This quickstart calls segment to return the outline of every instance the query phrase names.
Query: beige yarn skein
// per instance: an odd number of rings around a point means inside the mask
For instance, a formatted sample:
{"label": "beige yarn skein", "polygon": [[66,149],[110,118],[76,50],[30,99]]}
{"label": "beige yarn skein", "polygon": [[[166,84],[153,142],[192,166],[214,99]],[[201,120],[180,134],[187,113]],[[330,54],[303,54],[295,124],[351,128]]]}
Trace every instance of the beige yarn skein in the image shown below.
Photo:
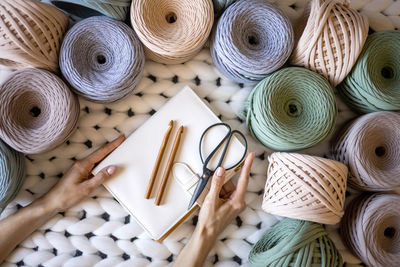
{"label": "beige yarn skein", "polygon": [[344,205],[348,170],[346,166],[339,162],[319,157],[294,153],[275,152],[269,158],[269,165],[262,207],[265,212],[286,217],[316,222],[326,224],[335,224],[339,222],[344,213],[343,209]]}
{"label": "beige yarn skein", "polygon": [[367,38],[369,25],[366,16],[349,7],[348,1],[332,0],[312,0],[306,8],[302,17],[295,24],[295,36],[297,43],[290,59],[292,65],[302,66],[314,71],[326,77],[334,87],[341,82],[351,70],[357,59]]}
{"label": "beige yarn skein", "polygon": [[0,64],[19,69],[29,67],[36,67],[45,69],[50,71],[57,72],[59,68],[58,65],[58,58],[62,40],[68,25],[68,17],[62,12],[55,7],[35,0],[0,0]]}
{"label": "beige yarn skein", "polygon": [[186,62],[197,54],[206,42],[211,31],[214,19],[213,4],[211,0],[161,0],[157,1],[149,0],[133,0],[131,8],[131,22],[133,27],[144,46],[146,55],[148,58],[154,61],[167,64],[176,64]]}

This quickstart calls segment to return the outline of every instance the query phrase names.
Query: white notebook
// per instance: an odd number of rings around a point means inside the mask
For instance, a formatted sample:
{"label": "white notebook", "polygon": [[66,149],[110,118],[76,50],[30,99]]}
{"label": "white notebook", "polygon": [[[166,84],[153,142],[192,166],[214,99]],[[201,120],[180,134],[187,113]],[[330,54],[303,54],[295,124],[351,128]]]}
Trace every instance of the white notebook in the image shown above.
{"label": "white notebook", "polygon": [[[105,166],[113,164],[118,165],[118,170],[115,176],[104,185],[120,203],[135,219],[153,239],[161,241],[194,212],[197,206],[188,211],[188,207],[191,197],[191,192],[182,186],[171,173],[168,180],[160,207],[154,204],[155,198],[161,182],[161,177],[166,165],[178,127],[183,124],[184,132],[174,162],[184,163],[188,165],[193,172],[201,177],[203,166],[199,154],[199,143],[201,135],[207,127],[221,121],[196,94],[191,88],[185,87],[156,112],[153,116],[127,138],[125,142],[98,165],[93,171],[94,175]],[[145,199],[144,197],[159,149],[170,120],[174,120],[174,125],[154,185],[150,199]],[[229,166],[239,161],[245,148],[238,139],[234,138],[231,143],[223,166]],[[216,128],[207,137],[202,150],[207,153],[221,140],[226,133],[222,128]],[[211,183],[210,180],[197,203],[200,207]],[[233,176],[233,171],[227,174],[227,179]]]}

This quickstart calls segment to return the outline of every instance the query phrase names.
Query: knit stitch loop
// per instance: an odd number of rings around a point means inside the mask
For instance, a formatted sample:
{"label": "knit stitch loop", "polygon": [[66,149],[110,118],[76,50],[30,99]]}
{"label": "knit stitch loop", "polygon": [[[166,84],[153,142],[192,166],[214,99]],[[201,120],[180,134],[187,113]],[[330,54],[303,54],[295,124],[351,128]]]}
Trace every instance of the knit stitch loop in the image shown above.
{"label": "knit stitch loop", "polygon": [[326,138],[332,131],[335,124],[337,113],[336,104],[333,91],[327,80],[318,74],[303,68],[294,67],[290,67],[277,71],[263,80],[255,87],[249,96],[246,106],[245,114],[246,116],[246,123],[250,133],[264,145],[275,150],[297,150],[307,148],[317,144]]}
{"label": "knit stitch loop", "polygon": [[86,18],[93,15],[104,15],[115,19],[124,21],[127,16],[131,2],[131,0],[52,0],[51,2],[56,6],[72,14],[82,17]]}
{"label": "knit stitch loop", "polygon": [[251,0],[247,1],[239,1],[231,5],[222,15],[213,33],[211,48],[211,53],[214,62],[219,71],[228,78],[237,82],[247,83],[260,81],[266,76],[281,67],[287,60],[293,50],[294,40],[292,27],[288,19],[279,8],[265,0]]}
{"label": "knit stitch loop", "polygon": [[312,156],[293,153],[283,153],[280,152],[272,154],[269,158],[269,165],[262,207],[264,211],[277,215],[293,218],[307,220],[327,224],[333,224],[338,223],[343,215],[343,211],[348,170],[346,166],[339,162],[323,158]]}
{"label": "knit stitch loop", "polygon": [[393,112],[383,111],[369,114],[360,117],[354,121],[338,139],[336,143],[333,147],[333,154],[334,158],[348,166],[351,174],[349,177],[349,185],[357,189],[372,191],[386,191],[395,189],[400,186],[399,174],[400,172],[400,114]]}
{"label": "knit stitch loop", "polygon": [[61,49],[60,62],[60,67],[63,75],[73,88],[75,92],[92,101],[104,103],[114,102],[128,95],[137,85],[141,79],[144,67],[144,55],[142,46],[133,30],[124,23],[104,16],[87,18],[78,23],[67,33]]}
{"label": "knit stitch loop", "polygon": [[146,56],[157,62],[169,64],[175,64],[182,63],[189,60],[197,54],[203,46],[209,36],[214,20],[213,5],[211,0],[161,0],[157,1],[149,0],[133,0],[131,10],[131,23],[139,38],[142,42],[145,48]]}
{"label": "knit stitch loop", "polygon": [[389,266],[400,266],[400,216],[399,212],[400,200],[400,195],[394,194],[381,194],[364,194],[353,200],[346,209],[341,225],[341,235],[347,246],[368,266],[384,267]]}
{"label": "knit stitch loop", "polygon": [[4,210],[5,206],[16,196],[23,182],[25,175],[25,163],[23,155],[21,153],[17,152],[0,140],[0,213]]}
{"label": "knit stitch loop", "polygon": [[0,130],[0,137],[9,145],[16,150],[24,153],[33,154],[49,151],[67,140],[70,135],[75,131],[79,113],[79,103],[77,98],[69,89],[62,80],[53,74],[47,71],[38,69],[26,69],[15,72],[0,88]]}
{"label": "knit stitch loop", "polygon": [[327,233],[322,225],[316,223],[286,218],[267,231],[257,243],[253,247],[249,254],[249,261],[252,267],[257,267],[274,266],[278,267],[291,266],[300,266],[309,267],[313,266],[332,267],[339,267],[344,265],[340,254],[333,243],[329,238]]}
{"label": "knit stitch loop", "polygon": [[296,40],[298,40],[290,60],[291,64],[305,67],[319,73],[328,79],[331,84],[335,86],[341,82],[351,70],[361,51],[368,34],[368,21],[365,16],[348,7],[348,1],[332,0],[312,0],[309,5],[305,10],[305,14],[295,24]]}
{"label": "knit stitch loop", "polygon": [[68,25],[68,17],[56,8],[47,4],[32,0],[0,0],[0,64],[19,69],[29,67],[36,67],[55,72],[59,71],[58,62],[59,52],[64,34]]}
{"label": "knit stitch loop", "polygon": [[357,62],[351,72],[342,83],[338,86],[338,90],[341,94],[349,106],[357,112],[364,113],[387,110],[400,110],[400,55],[398,52],[400,49],[400,32],[396,30],[387,30],[374,33],[368,37],[364,47]]}

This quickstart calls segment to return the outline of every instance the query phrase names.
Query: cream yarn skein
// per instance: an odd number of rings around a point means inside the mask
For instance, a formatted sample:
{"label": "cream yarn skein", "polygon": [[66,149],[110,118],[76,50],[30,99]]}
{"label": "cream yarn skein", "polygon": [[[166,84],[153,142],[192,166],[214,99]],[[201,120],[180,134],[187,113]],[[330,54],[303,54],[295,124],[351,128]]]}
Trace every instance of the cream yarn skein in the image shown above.
{"label": "cream yarn skein", "polygon": [[319,157],[294,153],[275,152],[269,158],[269,165],[263,200],[262,209],[269,213],[286,217],[316,222],[326,224],[334,224],[338,223],[343,215],[347,177],[348,171],[346,166],[339,162]]}
{"label": "cream yarn skein", "polygon": [[161,0],[157,1],[149,0],[133,0],[131,8],[131,22],[133,27],[144,46],[146,55],[148,58],[154,61],[167,64],[176,64],[185,62],[195,56],[200,50],[208,39],[214,21],[213,4],[211,0]]}
{"label": "cream yarn skein", "polygon": [[311,0],[303,15],[295,25],[295,38],[298,40],[290,60],[291,65],[303,66],[325,76],[334,87],[341,82],[351,70],[361,52],[363,46],[368,34],[368,20],[365,16],[350,8],[347,0],[343,1],[335,0]]}
{"label": "cream yarn skein", "polygon": [[45,69],[54,72],[58,72],[58,58],[62,40],[68,25],[68,18],[64,13],[53,6],[36,1],[30,0],[0,0],[0,64],[19,69],[29,67],[36,67]]}

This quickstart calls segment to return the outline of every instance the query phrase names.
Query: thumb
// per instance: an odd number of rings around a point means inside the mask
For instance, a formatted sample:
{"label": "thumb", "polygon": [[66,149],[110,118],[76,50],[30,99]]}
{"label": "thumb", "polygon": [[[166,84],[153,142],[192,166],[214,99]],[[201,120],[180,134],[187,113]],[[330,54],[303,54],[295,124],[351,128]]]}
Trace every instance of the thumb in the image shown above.
{"label": "thumb", "polygon": [[224,183],[225,177],[225,172],[224,168],[220,167],[219,167],[214,174],[214,175],[211,182],[212,182],[210,190],[207,196],[210,200],[214,201],[219,198],[219,195],[221,190]]}
{"label": "thumb", "polygon": [[111,165],[109,166],[108,166],[99,171],[95,176],[85,182],[90,187],[93,189],[102,184],[116,172],[116,166],[112,165]]}

